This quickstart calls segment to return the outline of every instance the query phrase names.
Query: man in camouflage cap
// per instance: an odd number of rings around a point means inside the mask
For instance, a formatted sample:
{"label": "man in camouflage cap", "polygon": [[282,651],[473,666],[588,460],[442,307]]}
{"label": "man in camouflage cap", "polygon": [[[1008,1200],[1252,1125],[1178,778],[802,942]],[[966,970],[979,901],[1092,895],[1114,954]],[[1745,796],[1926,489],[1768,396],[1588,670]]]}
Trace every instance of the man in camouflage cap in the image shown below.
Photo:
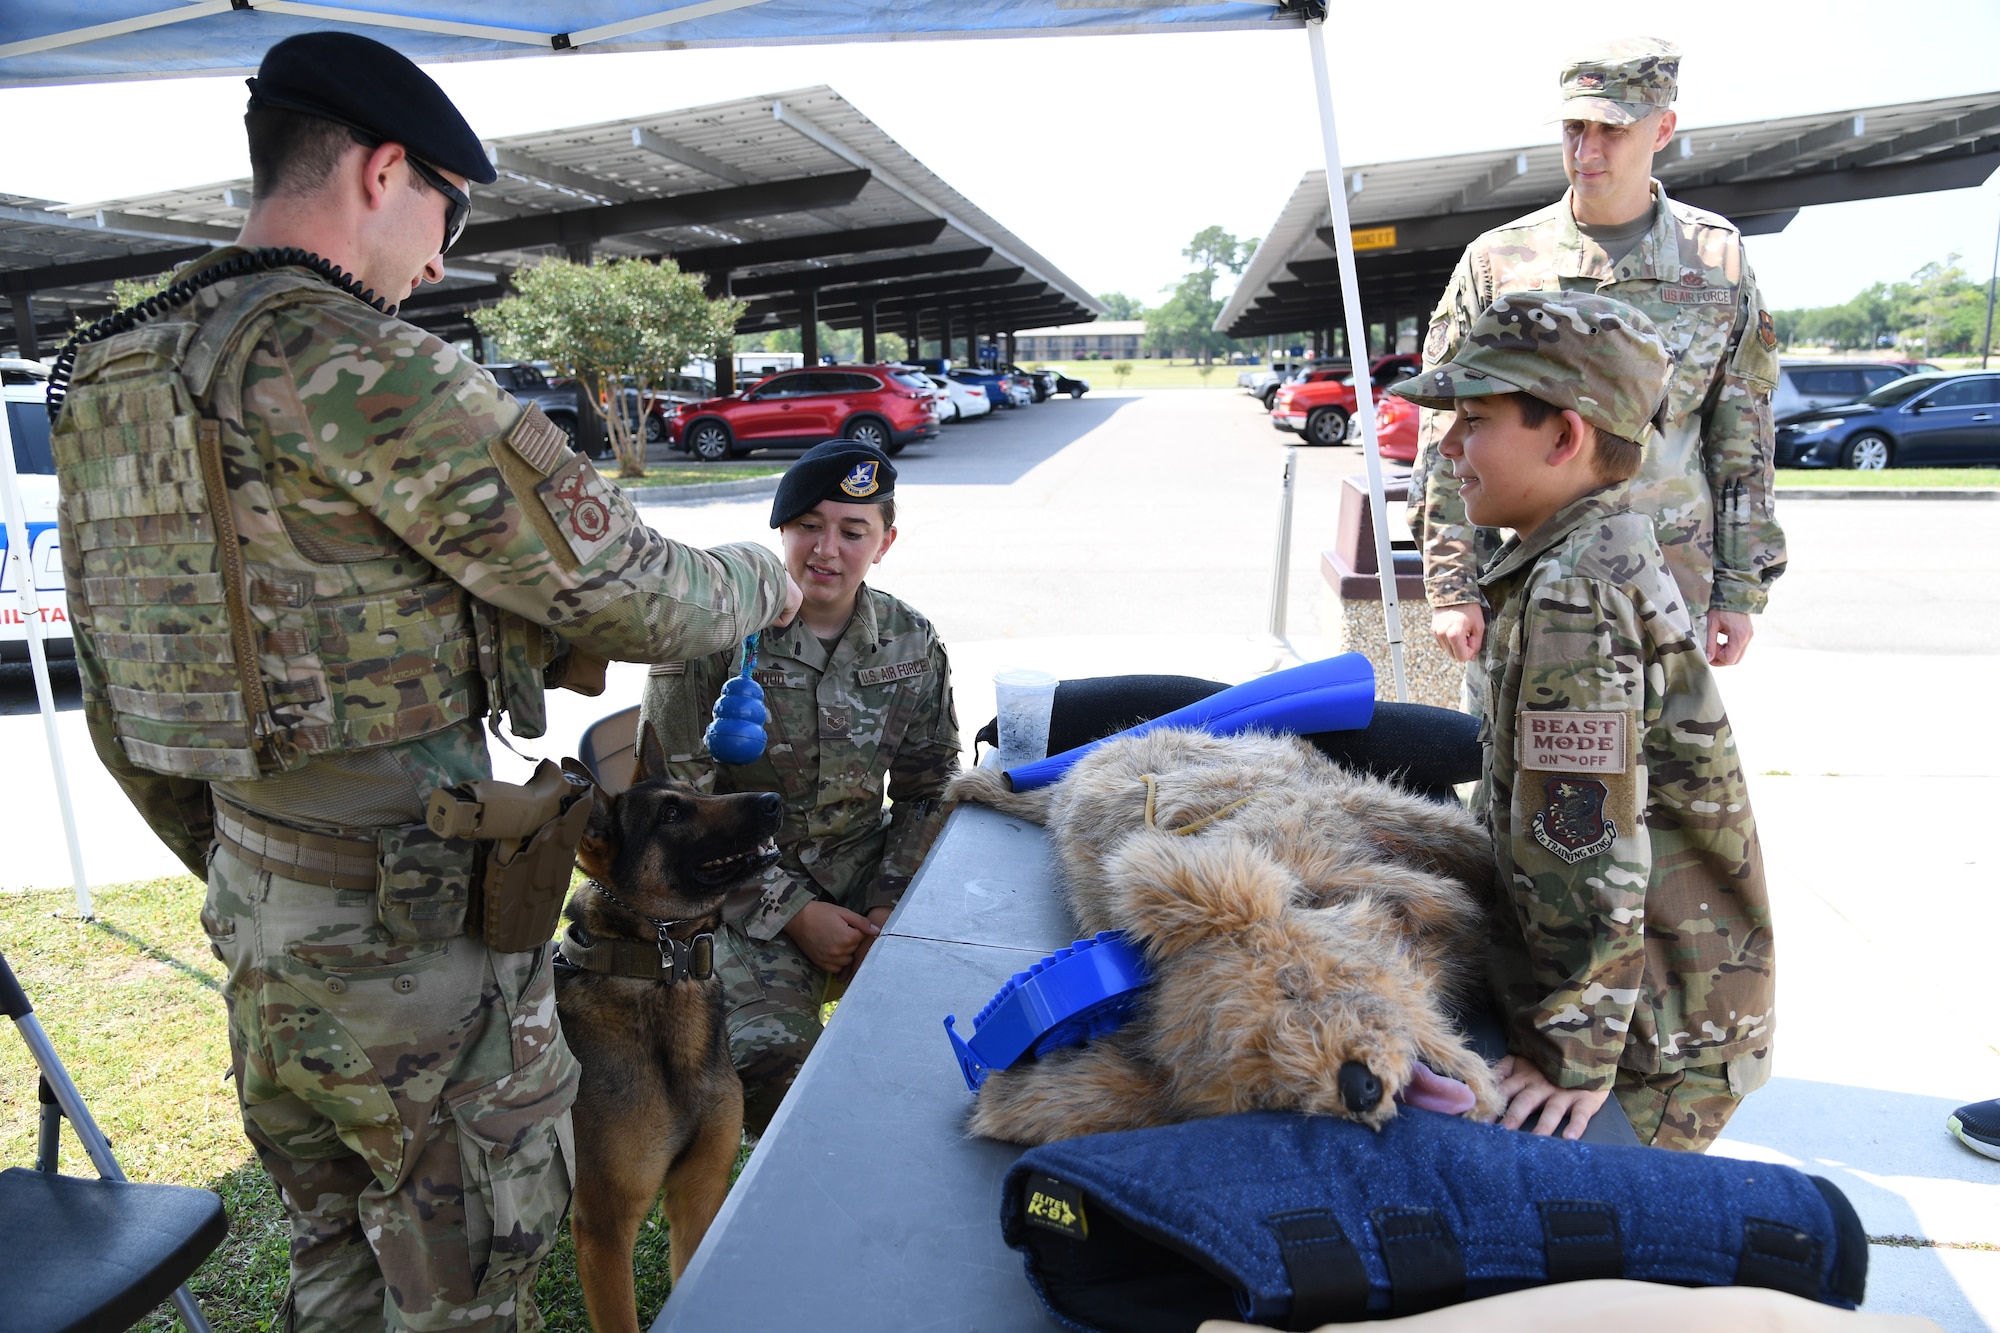
{"label": "man in camouflage cap", "polygon": [[1743,1096],[1767,1079],[1774,1020],[1773,940],[1758,837],[1729,723],[1681,592],[1656,540],[1653,521],[1629,503],[1675,370],[1661,334],[1640,310],[1592,292],[1524,292],[1501,297],[1475,319],[1451,357],[1389,391],[1453,417],[1439,447],[1473,522],[1514,532],[1477,579],[1493,618],[1472,670],[1483,709],[1484,766],[1475,803],[1492,833],[1497,866],[1489,909],[1491,979],[1509,1031],[1510,1054],[1499,1069],[1507,1125],[1576,1136],[1613,1093],[1644,1143],[1700,1151],[1715,1139]]}
{"label": "man in camouflage cap", "polygon": [[[1478,237],[1466,250],[1431,319],[1423,350],[1427,368],[1448,360],[1480,312],[1503,293],[1527,291],[1597,291],[1636,306],[1653,320],[1675,361],[1658,438],[1632,491],[1632,506],[1649,515],[1710,663],[1723,666],[1740,660],[1787,556],[1773,507],[1774,441],[1768,398],[1777,378],[1776,336],[1734,226],[1724,218],[1671,200],[1651,174],[1652,156],[1672,142],[1680,55],[1671,43],[1636,37],[1605,43],[1565,63],[1560,76],[1563,164],[1571,187],[1560,201]],[[1502,536],[1470,520],[1450,471],[1438,463],[1438,447],[1451,418],[1426,411],[1420,424],[1420,454],[1410,490],[1409,520],[1423,552],[1426,590],[1439,643],[1459,661],[1470,660],[1486,636],[1487,609],[1480,602],[1476,572]]]}
{"label": "man in camouflage cap", "polygon": [[721,650],[796,606],[797,591],[774,556],[754,544],[697,551],[654,533],[536,407],[524,408],[449,344],[392,314],[420,283],[442,278],[442,255],[470,215],[470,185],[495,179],[479,140],[435,83],[394,50],[357,36],[317,32],[279,42],[263,60],[246,115],[254,198],[238,242],[191,263],[157,304],[116,318],[81,338],[53,436],[62,488],[61,542],[88,725],[98,754],[160,837],[210,886],[201,921],[221,961],[243,1125],[290,1218],[291,1285],[276,1325],[290,1331],[537,1329],[532,1286],[569,1204],[576,1066],[557,1026],[547,943],[505,953],[487,944],[488,843],[426,826],[432,792],[491,777],[482,723],[542,735],[544,685],[601,689],[601,658],[660,661]]}
{"label": "man in camouflage cap", "polygon": [[717,942],[717,971],[725,983],[731,1057],[744,1081],[746,1128],[761,1134],[822,1030],[821,1007],[855,971],[943,825],[943,791],[959,765],[959,740],[945,649],[930,622],[912,607],[864,581],[896,541],[895,467],[881,450],[858,441],[832,439],[804,453],[786,473],[774,498],[769,523],[779,531],[788,569],[804,590],[805,604],[793,625],[760,638],[755,678],[762,684],[769,713],[767,753],[747,765],[720,764],[702,739],[720,690],[740,663],[728,652],[653,667],[646,685],[641,722],[660,741],[674,776],[710,792],[774,791],[786,799],[779,862],[731,898]]}

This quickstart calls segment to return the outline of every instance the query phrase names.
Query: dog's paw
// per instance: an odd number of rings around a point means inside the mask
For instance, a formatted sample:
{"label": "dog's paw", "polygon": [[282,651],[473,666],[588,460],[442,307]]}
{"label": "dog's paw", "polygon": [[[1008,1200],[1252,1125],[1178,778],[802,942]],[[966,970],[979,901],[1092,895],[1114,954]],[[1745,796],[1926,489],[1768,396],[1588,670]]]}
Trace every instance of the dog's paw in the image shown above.
{"label": "dog's paw", "polygon": [[1282,915],[1296,886],[1296,879],[1263,849],[1247,841],[1233,838],[1196,839],[1142,832],[1128,839],[1107,867],[1111,906],[1122,927],[1141,939],[1154,961],[1175,957],[1211,937],[1229,937]]}

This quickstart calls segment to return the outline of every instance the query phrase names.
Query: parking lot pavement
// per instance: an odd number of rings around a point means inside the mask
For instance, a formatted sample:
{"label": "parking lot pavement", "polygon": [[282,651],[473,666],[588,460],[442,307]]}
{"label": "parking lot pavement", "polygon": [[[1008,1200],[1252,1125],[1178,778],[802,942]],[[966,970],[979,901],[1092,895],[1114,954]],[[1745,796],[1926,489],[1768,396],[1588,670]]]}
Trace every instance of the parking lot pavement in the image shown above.
{"label": "parking lot pavement", "polygon": [[[2000,1005],[1990,985],[1992,942],[2000,937],[2000,866],[1986,834],[2000,798],[2000,506],[1979,503],[1781,500],[1792,556],[1745,664],[1720,674],[1760,821],[1778,928],[1780,999],[1775,1082],[1748,1100],[1717,1151],[1797,1162],[1847,1190],[1874,1236],[1913,1239],[1874,1247],[1870,1309],[1925,1313],[1955,1333],[2000,1327],[2000,1167],[1950,1141],[1942,1123],[1952,1106],[2000,1094]],[[1047,665],[1072,676],[1144,670],[1244,680],[1279,660],[1264,637],[1284,437],[1245,395],[1226,391],[1159,391],[1059,400],[955,427],[898,457],[901,536],[877,582],[934,618],[952,652],[965,738],[991,713],[990,672],[998,665]],[[64,886],[69,877],[25,669],[0,669],[0,787],[12,836],[0,886]],[[61,715],[92,879],[102,884],[176,869],[92,758],[78,712]],[[1356,449],[1301,449],[1289,607],[1294,643],[1316,656],[1319,551],[1331,543],[1337,484],[1363,467]],[[766,499],[646,510],[663,532],[698,545],[771,537]],[[590,721],[638,700],[644,668],[615,666],[605,697],[552,696],[549,737],[522,750],[559,756]],[[528,766],[496,747],[496,771],[519,779]]]}

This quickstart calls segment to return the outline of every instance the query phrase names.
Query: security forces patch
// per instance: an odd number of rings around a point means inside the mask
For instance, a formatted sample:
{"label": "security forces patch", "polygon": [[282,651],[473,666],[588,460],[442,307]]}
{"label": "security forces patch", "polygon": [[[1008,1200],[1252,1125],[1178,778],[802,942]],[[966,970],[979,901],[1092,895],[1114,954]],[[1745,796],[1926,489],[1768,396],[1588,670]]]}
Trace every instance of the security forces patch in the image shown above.
{"label": "security forces patch", "polygon": [[1767,350],[1776,350],[1777,340],[1773,319],[1768,310],[1760,310],[1758,317],[1758,337]]}
{"label": "security forces patch", "polygon": [[538,485],[536,492],[579,562],[587,563],[613,543],[614,529],[611,489],[588,459],[577,455]]}
{"label": "security forces patch", "polygon": [[1450,344],[1450,330],[1448,318],[1440,317],[1430,325],[1423,349],[1424,363],[1431,365],[1440,364],[1445,360]]}
{"label": "security forces patch", "polygon": [[877,476],[878,464],[873,461],[865,461],[855,465],[839,485],[841,491],[858,499],[874,495],[880,488]]}
{"label": "security forces patch", "polygon": [[1550,778],[1545,783],[1547,806],[1532,817],[1531,828],[1534,839],[1566,863],[1571,865],[1607,850],[1617,837],[1617,824],[1603,813],[1608,792],[1604,783],[1588,779]]}
{"label": "security forces patch", "polygon": [[1024,1211],[1027,1222],[1073,1239],[1088,1239],[1088,1228],[1081,1191],[1076,1187],[1046,1176],[1032,1176],[1024,1184]]}

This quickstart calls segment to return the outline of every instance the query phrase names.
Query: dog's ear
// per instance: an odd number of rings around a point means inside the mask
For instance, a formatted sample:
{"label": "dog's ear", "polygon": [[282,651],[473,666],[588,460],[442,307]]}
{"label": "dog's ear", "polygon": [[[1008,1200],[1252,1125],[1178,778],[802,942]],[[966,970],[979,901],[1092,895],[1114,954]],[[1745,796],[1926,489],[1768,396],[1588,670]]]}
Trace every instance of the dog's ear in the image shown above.
{"label": "dog's ear", "polygon": [[642,721],[639,726],[634,783],[655,779],[664,779],[670,775],[664,749],[654,731]]}

